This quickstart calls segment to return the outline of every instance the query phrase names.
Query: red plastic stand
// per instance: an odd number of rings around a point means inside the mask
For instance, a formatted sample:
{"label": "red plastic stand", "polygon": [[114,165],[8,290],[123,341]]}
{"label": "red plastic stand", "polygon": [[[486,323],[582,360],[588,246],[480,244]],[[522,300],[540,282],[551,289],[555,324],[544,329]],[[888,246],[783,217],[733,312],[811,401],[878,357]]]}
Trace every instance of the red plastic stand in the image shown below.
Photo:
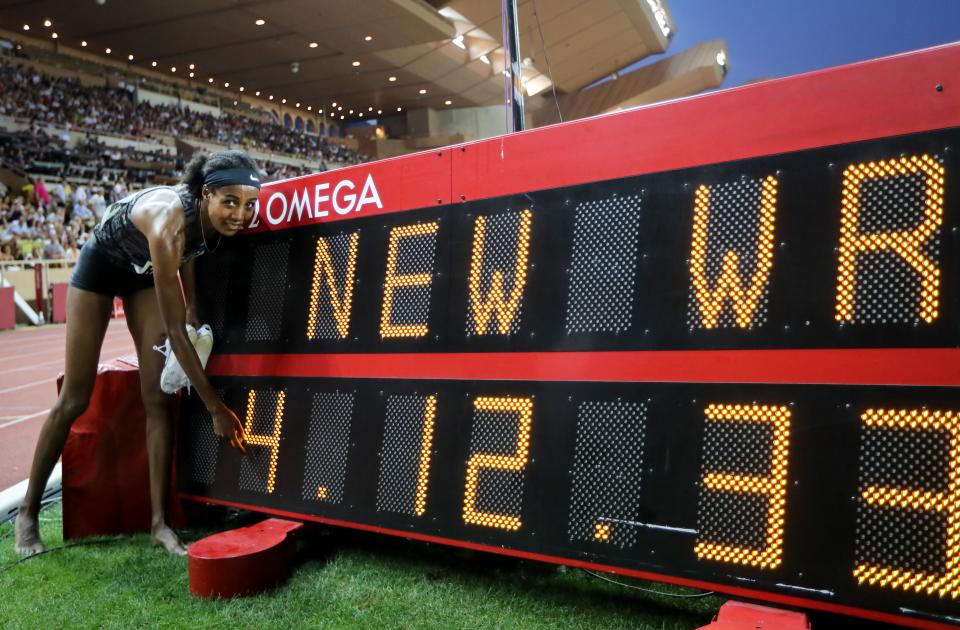
{"label": "red plastic stand", "polygon": [[51,301],[51,312],[50,321],[53,323],[62,323],[66,322],[66,303],[67,299],[68,283],[50,283]]}
{"label": "red plastic stand", "polygon": [[803,613],[734,601],[729,601],[722,605],[713,622],[699,629],[704,630],[809,630],[810,626],[807,615]]}
{"label": "red plastic stand", "polygon": [[[139,374],[135,358],[115,360],[99,366],[94,388],[88,408],[72,425],[62,456],[63,530],[65,539],[87,536],[143,532],[150,532],[151,518],[148,459],[146,447],[146,418],[140,395]],[[175,493],[175,481],[172,474],[167,513],[168,523],[175,528],[184,526],[185,518]],[[62,383],[62,374],[58,382],[58,391]],[[171,420],[176,427],[175,412]]]}
{"label": "red plastic stand", "polygon": [[0,330],[5,329],[14,328],[16,319],[16,310],[14,298],[14,291],[13,287],[0,287]]}
{"label": "red plastic stand", "polygon": [[290,573],[290,561],[295,550],[294,534],[303,527],[303,523],[279,519],[269,519],[255,525],[215,534],[194,543],[188,548],[188,564],[190,592],[198,597],[211,598],[228,598],[257,594],[284,581]]}
{"label": "red plastic stand", "polygon": [[45,314],[45,297],[43,291],[43,266],[39,263],[34,265],[35,277],[35,298],[36,302],[35,307],[36,314]]}

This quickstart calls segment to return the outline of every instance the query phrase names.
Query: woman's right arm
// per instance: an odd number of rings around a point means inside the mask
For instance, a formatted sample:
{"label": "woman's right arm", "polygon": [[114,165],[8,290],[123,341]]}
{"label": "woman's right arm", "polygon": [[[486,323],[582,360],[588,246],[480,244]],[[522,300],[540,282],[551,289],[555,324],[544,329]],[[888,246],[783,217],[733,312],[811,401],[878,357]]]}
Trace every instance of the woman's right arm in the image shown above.
{"label": "woman's right arm", "polygon": [[183,212],[172,210],[171,203],[178,210],[180,203],[174,192],[173,199],[167,197],[162,190],[143,201],[143,209],[138,203],[139,223],[144,225],[150,251],[154,280],[160,312],[173,351],[186,375],[212,417],[215,434],[230,438],[231,445],[242,449],[245,438],[243,425],[234,413],[222,401],[208,380],[196,351],[185,332],[186,312],[178,274],[184,243],[184,224]]}

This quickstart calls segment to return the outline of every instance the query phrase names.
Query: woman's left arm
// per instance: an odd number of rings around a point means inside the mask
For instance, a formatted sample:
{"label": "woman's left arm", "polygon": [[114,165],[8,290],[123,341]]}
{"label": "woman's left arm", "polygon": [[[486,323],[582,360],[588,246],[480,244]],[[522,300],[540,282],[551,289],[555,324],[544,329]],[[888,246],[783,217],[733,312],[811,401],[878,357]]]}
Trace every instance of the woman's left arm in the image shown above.
{"label": "woman's left arm", "polygon": [[201,323],[197,299],[195,273],[195,259],[191,259],[180,266],[179,273],[185,297],[186,311],[185,316],[186,322],[196,329],[200,327]]}

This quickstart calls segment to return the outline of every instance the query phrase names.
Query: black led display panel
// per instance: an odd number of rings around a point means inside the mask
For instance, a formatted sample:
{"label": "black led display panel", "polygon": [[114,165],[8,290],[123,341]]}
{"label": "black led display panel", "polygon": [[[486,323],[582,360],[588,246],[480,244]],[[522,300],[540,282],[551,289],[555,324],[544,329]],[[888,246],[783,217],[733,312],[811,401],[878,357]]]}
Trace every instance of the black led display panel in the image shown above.
{"label": "black led display panel", "polygon": [[[881,387],[418,380],[231,378],[217,378],[225,400],[248,424],[250,439],[245,455],[215,437],[209,415],[194,396],[184,408],[179,476],[181,492],[248,505],[529,552],[896,612],[901,607],[951,615],[960,591],[955,565],[960,549],[955,521],[960,514],[960,396],[951,388],[885,388]],[[903,572],[911,572],[925,589],[920,592],[891,586]],[[874,585],[857,582],[860,576],[877,578]]]}
{"label": "black led display panel", "polygon": [[[387,215],[322,224],[224,241],[219,251],[200,259],[201,275],[210,274],[209,318],[216,325],[217,353],[510,352],[608,350],[686,350],[752,348],[950,347],[960,345],[960,308],[955,291],[945,291],[957,266],[956,159],[957,129],[767,157]],[[880,231],[901,235],[893,244],[875,252],[862,236]],[[942,270],[931,308],[922,288],[934,268]],[[749,289],[733,296],[719,285],[725,274]],[[861,200],[859,214],[840,212],[850,195]],[[858,228],[845,235],[843,219],[858,220]],[[388,330],[382,330],[388,294],[390,313]],[[396,250],[391,267],[390,242]],[[414,323],[430,333],[418,334]]]}
{"label": "black led display panel", "polygon": [[[537,380],[537,376],[505,379],[412,378],[401,370],[387,378],[214,376],[212,380],[250,433],[246,455],[214,437],[209,416],[194,395],[186,399],[180,436],[178,478],[182,494],[311,517],[664,576],[924,619],[952,621],[960,594],[960,394],[952,387]],[[198,269],[205,319],[214,326],[217,356],[273,356],[278,365],[313,355],[366,357],[406,354],[412,367],[429,354],[554,353],[595,355],[613,351],[947,348],[958,347],[956,153],[958,130],[952,129],[342,221],[242,237],[201,259]]]}

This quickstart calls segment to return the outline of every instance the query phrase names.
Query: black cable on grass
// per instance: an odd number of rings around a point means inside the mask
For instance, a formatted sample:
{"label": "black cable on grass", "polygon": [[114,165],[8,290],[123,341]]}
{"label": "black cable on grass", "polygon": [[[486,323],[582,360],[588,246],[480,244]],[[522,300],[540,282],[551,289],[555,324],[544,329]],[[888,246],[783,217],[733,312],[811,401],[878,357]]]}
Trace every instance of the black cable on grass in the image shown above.
{"label": "black cable on grass", "polygon": [[87,541],[58,546],[60,547],[47,548],[42,551],[20,559],[3,567],[0,567],[0,575],[32,559],[57,551],[85,546],[97,546],[113,544],[120,542],[125,538],[116,538],[105,540]]}
{"label": "black cable on grass", "polygon": [[647,593],[661,596],[685,599],[700,598],[714,595],[715,591],[710,591],[694,594],[685,595],[681,594],[674,594],[653,589],[649,589],[617,581],[582,567],[580,570],[589,575],[595,578],[603,580],[622,587],[640,591]]}

